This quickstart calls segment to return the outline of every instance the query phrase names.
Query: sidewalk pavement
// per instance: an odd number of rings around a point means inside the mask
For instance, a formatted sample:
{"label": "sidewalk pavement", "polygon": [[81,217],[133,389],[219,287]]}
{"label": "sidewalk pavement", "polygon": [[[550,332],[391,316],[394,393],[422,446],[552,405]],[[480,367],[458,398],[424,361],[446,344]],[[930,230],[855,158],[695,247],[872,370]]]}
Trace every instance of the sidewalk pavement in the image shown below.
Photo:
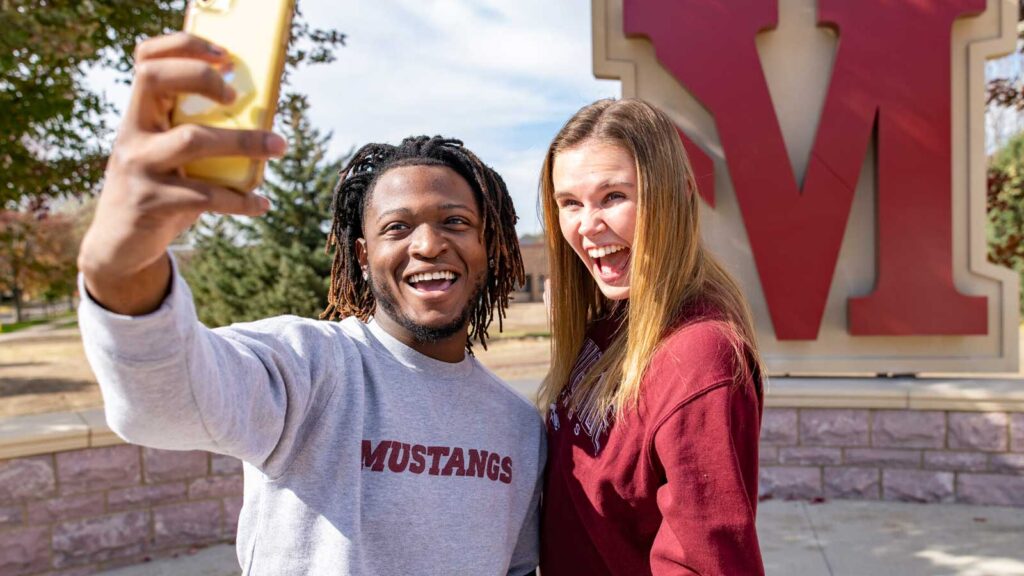
{"label": "sidewalk pavement", "polygon": [[[769,501],[759,504],[758,529],[767,575],[776,576],[1024,576],[1024,510],[1015,508],[879,502],[835,501],[820,503]],[[233,546],[223,545],[201,550],[194,554],[106,572],[104,576],[236,576],[240,573]]]}

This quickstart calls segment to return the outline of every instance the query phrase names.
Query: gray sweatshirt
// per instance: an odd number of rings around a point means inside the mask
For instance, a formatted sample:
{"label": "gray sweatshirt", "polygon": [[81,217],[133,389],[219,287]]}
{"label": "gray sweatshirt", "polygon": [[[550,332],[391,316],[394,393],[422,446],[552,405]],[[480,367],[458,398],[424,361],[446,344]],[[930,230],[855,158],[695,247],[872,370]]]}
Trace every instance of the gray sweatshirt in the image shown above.
{"label": "gray sweatshirt", "polygon": [[544,425],[534,407],[470,356],[455,365],[429,358],[400,343],[377,325],[350,318],[338,323],[284,316],[210,331],[197,320],[191,293],[177,273],[170,294],[157,312],[135,318],[110,313],[90,299],[81,282],[80,325],[87,355],[101,386],[110,428],[131,443],[173,450],[201,449],[236,457],[244,461],[244,503],[239,520],[237,550],[243,574],[464,575],[525,574],[538,564],[538,510],[545,451]]}

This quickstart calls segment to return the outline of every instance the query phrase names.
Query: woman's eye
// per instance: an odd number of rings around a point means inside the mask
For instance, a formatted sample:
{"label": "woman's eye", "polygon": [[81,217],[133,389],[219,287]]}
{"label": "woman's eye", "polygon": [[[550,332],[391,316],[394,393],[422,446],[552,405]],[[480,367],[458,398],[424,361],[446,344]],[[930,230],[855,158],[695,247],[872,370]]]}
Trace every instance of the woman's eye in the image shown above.
{"label": "woman's eye", "polygon": [[627,198],[625,194],[621,192],[612,192],[606,196],[606,201],[610,202]]}
{"label": "woman's eye", "polygon": [[559,204],[559,208],[564,209],[576,207],[581,205],[581,203],[575,200],[562,200]]}

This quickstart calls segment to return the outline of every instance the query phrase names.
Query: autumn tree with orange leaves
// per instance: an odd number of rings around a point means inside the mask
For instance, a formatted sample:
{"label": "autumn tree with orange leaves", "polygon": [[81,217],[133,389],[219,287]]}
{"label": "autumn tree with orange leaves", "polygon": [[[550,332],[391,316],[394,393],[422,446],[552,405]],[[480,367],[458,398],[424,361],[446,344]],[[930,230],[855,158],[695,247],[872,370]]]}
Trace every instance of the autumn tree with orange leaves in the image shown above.
{"label": "autumn tree with orange leaves", "polygon": [[26,212],[0,211],[0,294],[7,294],[12,297],[18,323],[24,321],[24,303],[28,300],[43,300],[51,302],[71,296],[75,290],[76,267],[75,263],[80,234],[74,217],[66,214],[35,214]]}

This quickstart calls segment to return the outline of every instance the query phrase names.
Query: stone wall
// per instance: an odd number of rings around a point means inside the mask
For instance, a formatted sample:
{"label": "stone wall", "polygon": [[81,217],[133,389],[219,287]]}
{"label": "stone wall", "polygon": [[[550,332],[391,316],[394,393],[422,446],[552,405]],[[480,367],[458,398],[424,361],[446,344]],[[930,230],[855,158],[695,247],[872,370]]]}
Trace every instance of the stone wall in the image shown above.
{"label": "stone wall", "polygon": [[843,498],[919,502],[947,502],[1024,507],[1024,413],[922,410],[798,408],[767,408],[764,414],[761,436],[761,466],[760,493],[762,498]]}
{"label": "stone wall", "polygon": [[13,576],[42,574],[83,576],[104,569],[185,552],[194,547],[233,541],[242,500],[242,468],[239,460],[203,452],[171,452],[125,444],[0,460],[0,575]]}

